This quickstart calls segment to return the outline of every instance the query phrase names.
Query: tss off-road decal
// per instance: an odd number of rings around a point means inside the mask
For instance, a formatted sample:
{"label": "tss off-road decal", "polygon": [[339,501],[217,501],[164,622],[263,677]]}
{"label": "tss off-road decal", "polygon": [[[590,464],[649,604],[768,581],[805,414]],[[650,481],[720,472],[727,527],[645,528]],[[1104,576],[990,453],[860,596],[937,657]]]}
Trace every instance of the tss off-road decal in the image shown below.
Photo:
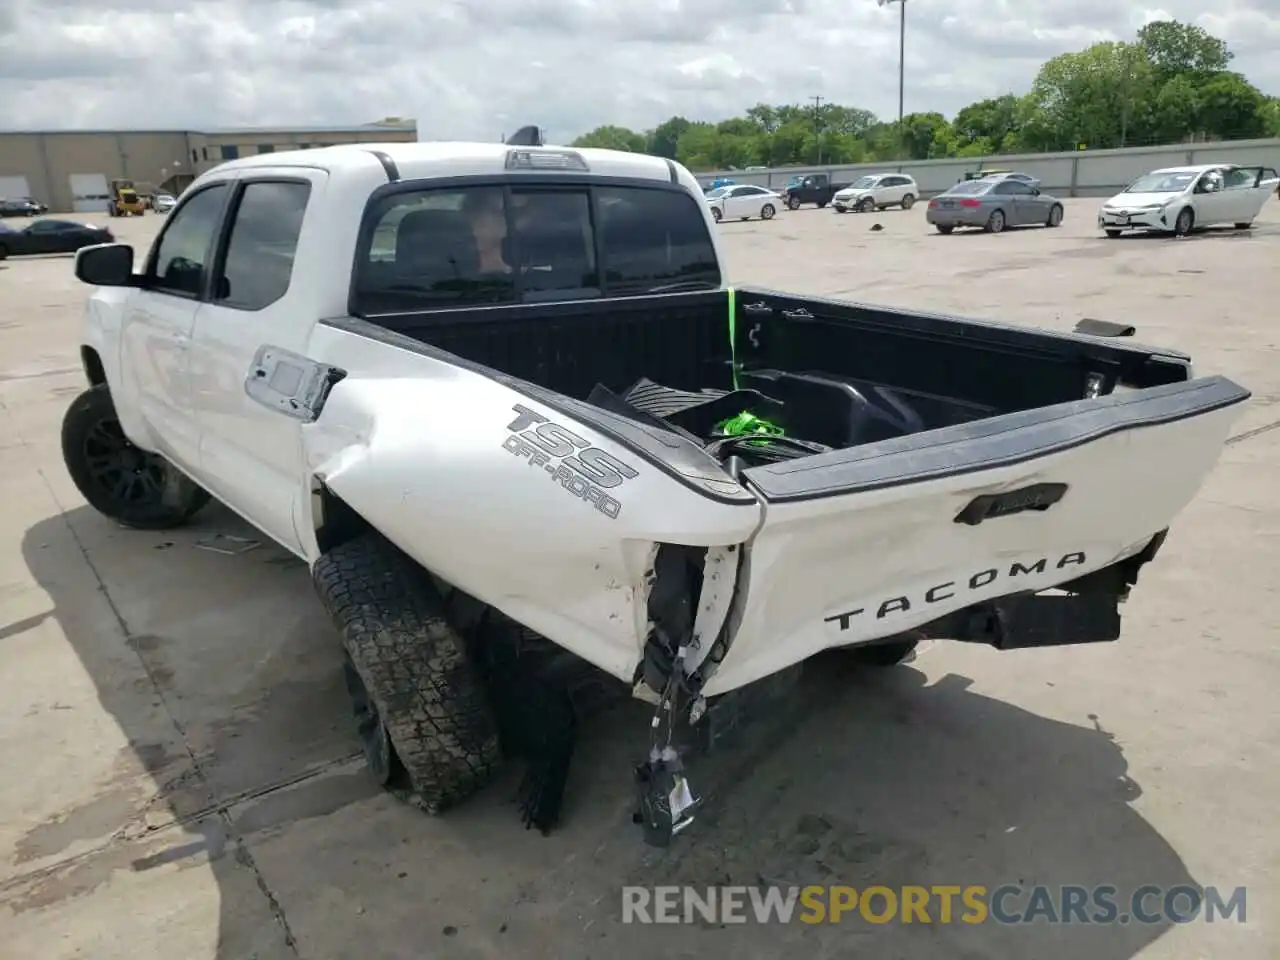
{"label": "tss off-road decal", "polygon": [[576,497],[583,500],[610,519],[617,518],[621,510],[621,503],[603,490],[618,488],[627,480],[638,476],[637,471],[606,452],[590,445],[589,441],[523,405],[516,404],[512,407],[518,416],[506,426],[511,433],[502,444],[504,449],[516,456],[526,459],[530,466],[542,467],[550,478]]}

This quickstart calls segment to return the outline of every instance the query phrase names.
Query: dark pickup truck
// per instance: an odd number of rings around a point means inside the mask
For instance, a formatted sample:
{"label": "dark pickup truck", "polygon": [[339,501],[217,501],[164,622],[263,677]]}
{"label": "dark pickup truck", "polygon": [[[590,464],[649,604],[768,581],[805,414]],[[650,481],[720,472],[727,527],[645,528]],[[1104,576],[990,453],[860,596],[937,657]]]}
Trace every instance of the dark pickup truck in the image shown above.
{"label": "dark pickup truck", "polygon": [[794,210],[807,203],[815,204],[820,208],[830,203],[836,192],[849,186],[849,182],[832,182],[827,174],[812,174],[793,178],[789,181],[783,192],[784,201],[789,209]]}

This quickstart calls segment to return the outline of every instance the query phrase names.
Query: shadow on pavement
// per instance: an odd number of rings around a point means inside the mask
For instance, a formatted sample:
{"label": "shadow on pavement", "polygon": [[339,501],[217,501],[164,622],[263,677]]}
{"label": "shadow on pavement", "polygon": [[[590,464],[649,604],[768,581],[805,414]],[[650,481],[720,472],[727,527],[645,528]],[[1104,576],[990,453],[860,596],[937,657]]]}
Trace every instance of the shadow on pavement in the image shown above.
{"label": "shadow on pavement", "polygon": [[[129,740],[133,766],[149,784],[142,801],[119,784],[27,831],[18,858],[52,865],[6,896],[12,909],[56,909],[124,872],[198,868],[220,888],[217,960],[288,957],[680,957],[878,956],[902,960],[1002,958],[1129,960],[1172,924],[983,924],[943,923],[934,904],[930,923],[869,923],[854,913],[837,925],[692,924],[638,928],[622,922],[622,885],[938,885],[1115,887],[1121,913],[1140,885],[1198,887],[1174,850],[1129,804],[1141,794],[1114,739],[1086,717],[1071,726],[972,692],[968,679],[950,674],[926,685],[927,660],[886,670],[856,670],[837,653],[814,660],[789,708],[749,730],[743,742],[692,767],[693,785],[708,797],[708,807],[667,851],[647,848],[630,821],[630,768],[645,744],[646,708],[637,703],[606,717],[586,734],[574,766],[564,827],[547,839],[522,830],[504,783],[444,818],[428,818],[377,792],[356,763],[335,639],[313,597],[305,568],[268,544],[235,557],[191,548],[213,533],[259,537],[224,511],[210,508],[191,529],[160,534],[124,531],[84,508],[36,524],[24,537],[24,556],[111,718]],[[78,839],[105,834],[113,841],[94,856],[57,860]],[[119,616],[128,647],[101,620]],[[1024,893],[1004,903],[1009,912],[1027,909]]]}

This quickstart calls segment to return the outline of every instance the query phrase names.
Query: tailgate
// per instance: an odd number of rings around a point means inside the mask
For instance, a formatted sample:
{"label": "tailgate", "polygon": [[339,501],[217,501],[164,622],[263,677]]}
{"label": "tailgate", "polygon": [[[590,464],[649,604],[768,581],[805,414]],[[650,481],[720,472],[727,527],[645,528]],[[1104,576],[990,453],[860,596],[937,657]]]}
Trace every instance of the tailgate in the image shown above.
{"label": "tailgate", "polygon": [[745,600],[730,651],[704,692],[721,693],[827,648],[862,642],[910,630],[969,605],[1012,593],[1049,589],[1137,552],[1191,501],[1218,460],[1224,441],[1250,392],[1226,378],[1212,377],[1050,406],[745,471],[743,475],[765,504],[765,518],[747,554]]}

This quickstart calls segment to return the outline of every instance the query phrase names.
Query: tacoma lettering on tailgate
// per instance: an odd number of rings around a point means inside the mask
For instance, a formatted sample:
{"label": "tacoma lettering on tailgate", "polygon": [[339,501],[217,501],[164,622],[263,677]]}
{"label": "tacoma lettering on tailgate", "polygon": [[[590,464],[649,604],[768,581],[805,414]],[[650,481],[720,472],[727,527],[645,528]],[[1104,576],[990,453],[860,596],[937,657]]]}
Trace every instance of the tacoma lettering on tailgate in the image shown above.
{"label": "tacoma lettering on tailgate", "polygon": [[887,597],[879,602],[824,618],[824,622],[838,624],[838,631],[849,630],[853,620],[873,610],[877,620],[896,614],[909,612],[913,609],[950,600],[965,592],[981,590],[1000,580],[1045,573],[1051,568],[1060,570],[1087,563],[1084,552],[1070,552],[1058,558],[1040,557],[1029,563],[1015,561],[1007,568],[992,567],[974,572],[966,578],[960,578],[939,583],[918,594]]}
{"label": "tacoma lettering on tailgate", "polygon": [[502,445],[505,450],[526,460],[530,466],[542,467],[548,476],[572,495],[588,503],[607,517],[615,520],[621,512],[621,503],[603,490],[619,488],[626,480],[639,476],[637,471],[608,453],[590,445],[589,441],[521,404],[512,406],[517,415],[506,427],[511,432]]}

